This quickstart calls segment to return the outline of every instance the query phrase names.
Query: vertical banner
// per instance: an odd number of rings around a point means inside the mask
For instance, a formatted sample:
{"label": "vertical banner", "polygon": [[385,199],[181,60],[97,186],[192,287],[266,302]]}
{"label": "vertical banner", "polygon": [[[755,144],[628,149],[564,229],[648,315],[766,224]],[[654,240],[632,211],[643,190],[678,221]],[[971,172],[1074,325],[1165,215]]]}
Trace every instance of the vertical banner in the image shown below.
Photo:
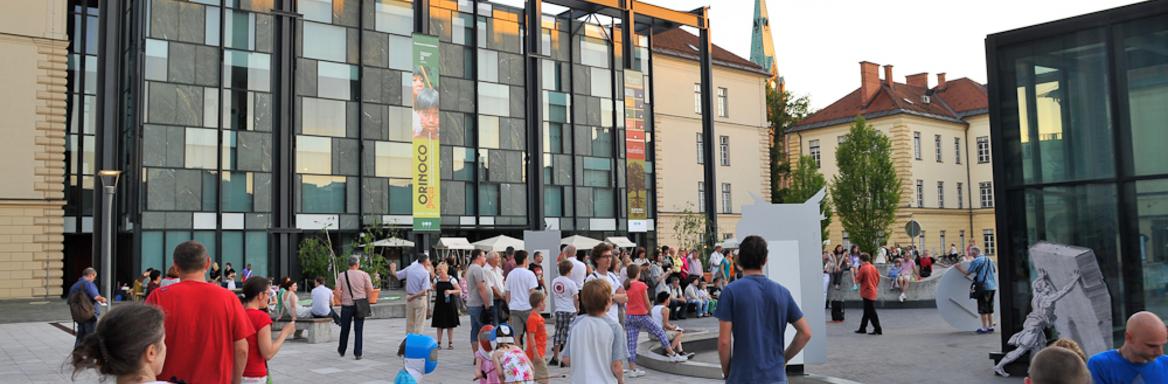
{"label": "vertical banner", "polygon": [[645,107],[644,99],[645,93],[642,74],[638,71],[625,69],[624,74],[625,95],[626,161],[626,176],[628,211],[628,232],[648,232],[648,199],[646,166]]}
{"label": "vertical banner", "polygon": [[412,184],[413,210],[413,230],[418,231],[440,231],[440,218],[439,133],[439,75],[440,61],[438,37],[415,33],[412,37],[413,74],[411,87],[413,112],[412,121],[413,136],[411,153],[413,176]]}

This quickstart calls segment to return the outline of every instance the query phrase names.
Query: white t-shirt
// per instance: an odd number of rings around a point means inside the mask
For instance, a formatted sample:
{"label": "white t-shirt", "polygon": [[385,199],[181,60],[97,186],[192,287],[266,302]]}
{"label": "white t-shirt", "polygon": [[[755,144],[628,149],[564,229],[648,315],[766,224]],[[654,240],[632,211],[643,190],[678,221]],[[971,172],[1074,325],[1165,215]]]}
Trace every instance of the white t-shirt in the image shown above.
{"label": "white t-shirt", "polygon": [[583,288],[583,283],[585,282],[585,278],[587,274],[587,266],[576,257],[573,257],[569,259],[572,262],[573,266],[568,276],[576,283],[578,290]]}
{"label": "white t-shirt", "polygon": [[311,291],[312,301],[311,311],[313,315],[320,316],[328,316],[331,310],[331,301],[333,294],[332,290],[323,284],[318,286]]}
{"label": "white t-shirt", "polygon": [[612,362],[626,360],[628,356],[626,333],[617,322],[611,320],[606,317],[598,317],[588,315],[577,317],[570,327],[569,338],[562,354],[571,360],[570,382],[574,384],[616,384],[617,380],[612,373]]}
{"label": "white t-shirt", "polygon": [[712,272],[720,269],[719,267],[724,260],[724,256],[719,252],[714,251],[710,256],[708,260],[709,266]]}
{"label": "white t-shirt", "polygon": [[531,310],[530,297],[530,289],[534,289],[539,285],[536,276],[529,270],[525,268],[517,267],[510,272],[507,276],[505,285],[510,294],[510,298],[508,305],[511,310],[524,311]]}
{"label": "white t-shirt", "polygon": [[[506,293],[506,288],[501,272],[501,268],[497,267],[493,267],[488,264],[483,266],[484,272],[484,280],[488,289],[493,287],[497,289],[502,293]],[[502,297],[495,297],[494,300],[502,300]]]}
{"label": "white t-shirt", "polygon": [[[606,278],[611,286],[611,292],[614,296],[622,286],[619,278],[612,272],[602,274],[599,272],[594,272],[586,278],[585,281],[589,281],[602,278]],[[607,313],[607,318],[619,324],[619,309],[614,299],[614,304],[611,305]]]}
{"label": "white t-shirt", "polygon": [[655,305],[650,309],[651,319],[655,325],[663,329],[664,329],[663,322],[663,315],[662,311],[665,307],[662,305]]}
{"label": "white t-shirt", "polygon": [[554,312],[569,312],[573,313],[577,312],[575,307],[574,298],[578,293],[579,289],[573,280],[565,276],[559,276],[553,280],[551,289],[554,300]]}

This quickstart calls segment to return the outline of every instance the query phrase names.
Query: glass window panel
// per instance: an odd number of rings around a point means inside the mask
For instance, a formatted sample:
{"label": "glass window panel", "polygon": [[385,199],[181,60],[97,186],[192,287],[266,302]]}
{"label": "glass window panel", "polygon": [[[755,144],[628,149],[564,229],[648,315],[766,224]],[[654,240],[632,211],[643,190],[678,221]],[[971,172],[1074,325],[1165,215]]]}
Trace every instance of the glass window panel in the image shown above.
{"label": "glass window panel", "polygon": [[271,60],[270,55],[256,52],[247,52],[231,50],[225,50],[223,81],[225,87],[263,91],[269,91],[271,82],[270,74],[271,66]]}
{"label": "glass window panel", "polygon": [[235,132],[229,131],[225,131],[222,136],[221,150],[222,160],[222,168],[226,170],[236,169],[237,166],[234,160],[238,158],[237,153],[237,144]]}
{"label": "glass window panel", "polygon": [[233,268],[237,272],[236,279],[242,279],[241,272],[244,266],[243,255],[243,233],[238,231],[224,231],[221,233],[223,245],[220,256],[225,269],[227,263],[231,263]]}
{"label": "glass window panel", "polygon": [[1017,92],[1005,92],[1003,103],[1003,142],[1007,145],[1005,153],[1021,155],[1020,167],[1007,167],[1007,181],[1014,183],[1054,182],[1114,176],[1114,162],[1107,73],[1109,73],[1104,29],[1093,29],[1015,46],[1003,51],[1003,76],[1008,85],[1011,81]]}
{"label": "glass window panel", "polygon": [[333,7],[332,0],[300,0],[298,4],[298,11],[303,14],[305,20],[314,21],[325,23],[331,23],[332,21]]}
{"label": "glass window panel", "polygon": [[1139,293],[1144,296],[1144,302],[1151,307],[1147,309],[1162,315],[1168,313],[1168,303],[1163,298],[1163,289],[1168,286],[1168,269],[1164,268],[1168,261],[1168,180],[1148,180],[1136,182],[1135,188],[1137,215],[1139,249],[1141,253],[1144,292]]}
{"label": "glass window panel", "polygon": [[347,132],[346,119],[346,103],[342,101],[302,97],[302,133],[306,134],[339,137],[345,137]]}
{"label": "glass window panel", "polygon": [[564,93],[546,91],[543,92],[544,98],[543,112],[545,121],[564,123],[570,122],[570,97]]}
{"label": "glass window panel", "polygon": [[591,94],[598,97],[607,98],[612,97],[612,82],[611,73],[609,70],[600,68],[590,68],[591,74],[589,77],[590,83]]}
{"label": "glass window panel", "polygon": [[312,173],[327,174],[331,173],[331,165],[332,161],[331,152],[331,140],[327,138],[304,136],[297,136],[296,153],[297,172],[302,173]]}
{"label": "glass window panel", "polygon": [[217,244],[214,231],[194,231],[192,240],[196,241],[203,244],[209,257],[213,260],[218,254]]}
{"label": "glass window panel", "polygon": [[192,239],[190,231],[167,231],[165,234],[165,246],[163,250],[163,264],[162,269],[165,271],[170,265],[172,260],[171,256],[179,244]]}
{"label": "glass window panel", "polygon": [[496,149],[500,148],[499,131],[499,118],[492,116],[480,116],[478,127],[479,148],[485,148]]}
{"label": "glass window panel", "polygon": [[612,157],[612,129],[593,127],[591,134],[591,143],[592,155],[604,157]]}
{"label": "glass window panel", "polygon": [[410,52],[412,52],[412,41],[410,37],[404,36],[390,35],[388,40],[389,46],[389,68],[404,71],[412,71],[412,62]]}
{"label": "glass window panel", "polygon": [[206,7],[205,12],[205,33],[204,42],[206,45],[217,46],[220,44],[220,7]]}
{"label": "glass window panel", "polygon": [[375,146],[375,175],[379,177],[391,177],[408,178],[412,177],[410,165],[412,164],[410,154],[412,150],[412,144],[408,143],[384,142],[378,141]]}
{"label": "glass window panel", "polygon": [[318,63],[317,67],[318,71],[318,96],[340,99],[350,100],[354,99],[353,90],[358,89],[358,71],[356,66],[322,61]]}
{"label": "glass window panel", "polygon": [[544,194],[545,202],[545,215],[549,217],[563,217],[563,188],[561,187],[545,186]]}
{"label": "glass window panel", "polygon": [[221,181],[222,195],[221,206],[223,211],[232,212],[248,212],[253,210],[254,178],[251,172],[226,172],[222,172]]}
{"label": "glass window panel", "polygon": [[464,13],[453,12],[452,29],[452,43],[460,45],[465,45],[469,43],[469,39],[473,34],[473,25],[472,16]]}
{"label": "glass window panel", "polygon": [[378,31],[404,35],[410,35],[413,30],[413,10],[412,5],[406,2],[391,0],[379,0],[375,5],[375,29]]}
{"label": "glass window panel", "polygon": [[564,153],[563,148],[563,124],[557,123],[544,123],[543,144],[544,152],[557,153]]}
{"label": "glass window panel", "polygon": [[508,86],[494,83],[479,82],[479,113],[501,116],[509,116],[510,108],[509,98],[510,92]]}
{"label": "glass window panel", "polygon": [[608,68],[608,49],[605,41],[597,38],[583,37],[581,38],[580,63],[596,67]]}
{"label": "glass window panel", "polygon": [[303,175],[301,183],[301,211],[305,213],[336,213],[343,212],[345,207],[346,178],[334,176]]}
{"label": "glass window panel", "polygon": [[592,189],[593,197],[593,217],[614,217],[615,209],[615,197],[612,189],[600,188]]}
{"label": "glass window panel", "polygon": [[168,42],[160,40],[146,39],[145,50],[146,48],[146,55],[144,75],[147,80],[167,81],[168,53]]}
{"label": "glass window panel", "polygon": [[345,62],[347,54],[347,36],[346,29],[341,27],[310,22],[303,23],[303,57],[340,62]]}
{"label": "glass window panel", "polygon": [[213,88],[204,88],[203,95],[203,126],[209,128],[218,128],[218,118],[217,120],[218,111],[219,93],[217,89]]}
{"label": "glass window panel", "polygon": [[227,10],[226,15],[227,24],[224,25],[224,33],[226,37],[224,44],[225,47],[245,50],[255,50],[255,32],[256,34],[255,13]]}
{"label": "glass window panel", "polygon": [[144,270],[148,268],[162,269],[166,253],[164,249],[163,232],[159,231],[142,231],[141,250],[141,264],[138,270]]}
{"label": "glass window panel", "polygon": [[268,276],[268,236],[266,232],[258,231],[247,231],[245,237],[245,265],[251,265],[251,270],[254,276]]}
{"label": "glass window panel", "polygon": [[472,181],[473,177],[475,156],[475,152],[473,149],[460,147],[453,147],[453,179],[463,181]]}
{"label": "glass window panel", "polygon": [[389,198],[390,214],[397,215],[407,215],[412,213],[412,183],[410,179],[391,179],[388,181],[389,187]]}
{"label": "glass window panel", "polygon": [[90,95],[96,94],[96,88],[98,76],[97,75],[97,57],[92,55],[88,55],[84,57],[86,62],[85,67],[86,77],[84,93]]}
{"label": "glass window panel", "polygon": [[393,141],[412,142],[412,110],[408,108],[393,106],[388,106],[388,111],[389,117],[388,121],[389,131],[389,136],[388,140]]}
{"label": "glass window panel", "polygon": [[187,128],[185,135],[185,148],[184,155],[186,168],[193,168],[214,169],[218,169],[217,159],[218,155],[217,147],[218,139],[218,130],[193,128]]}
{"label": "glass window panel", "polygon": [[479,188],[479,214],[486,216],[494,216],[499,214],[499,186],[492,184],[482,184]]}
{"label": "glass window panel", "polygon": [[611,185],[611,170],[612,164],[611,159],[583,157],[583,167],[584,171],[583,178],[583,185],[587,186],[602,187],[607,187]]}
{"label": "glass window panel", "polygon": [[[1133,173],[1137,175],[1155,174],[1168,172],[1168,151],[1164,151],[1164,143],[1168,143],[1168,127],[1164,126],[1168,118],[1168,75],[1168,57],[1162,53],[1168,52],[1168,16],[1162,16],[1126,25],[1123,51],[1126,55],[1126,75],[1131,133]],[[1165,286],[1161,281],[1160,286]]]}
{"label": "glass window panel", "polygon": [[480,50],[478,53],[478,73],[478,81],[497,82],[499,70],[498,65],[499,64],[497,52],[488,50]]}

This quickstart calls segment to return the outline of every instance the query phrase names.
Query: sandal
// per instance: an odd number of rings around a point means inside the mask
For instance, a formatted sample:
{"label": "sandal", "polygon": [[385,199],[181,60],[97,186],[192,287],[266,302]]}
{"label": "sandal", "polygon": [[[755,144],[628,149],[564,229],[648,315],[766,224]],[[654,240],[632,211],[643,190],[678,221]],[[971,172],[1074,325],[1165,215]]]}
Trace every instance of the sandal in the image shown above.
{"label": "sandal", "polygon": [[453,350],[454,348],[452,343],[448,343],[447,351],[448,350]]}

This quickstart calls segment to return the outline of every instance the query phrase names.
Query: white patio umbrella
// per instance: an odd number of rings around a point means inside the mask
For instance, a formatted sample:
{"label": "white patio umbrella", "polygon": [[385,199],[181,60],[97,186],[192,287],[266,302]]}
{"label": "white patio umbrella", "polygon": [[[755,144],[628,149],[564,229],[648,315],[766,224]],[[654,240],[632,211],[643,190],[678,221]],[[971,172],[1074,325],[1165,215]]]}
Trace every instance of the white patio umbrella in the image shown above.
{"label": "white patio umbrella", "polygon": [[724,240],[723,240],[722,244],[723,248],[728,249],[737,249],[739,246],[739,241],[735,238],[729,238]]}
{"label": "white patio umbrella", "polygon": [[574,235],[561,239],[561,245],[570,245],[574,246],[578,250],[585,250],[590,249],[601,243],[601,241],[583,236],[578,235]]}
{"label": "white patio umbrella", "polygon": [[398,238],[389,238],[376,241],[373,244],[374,247],[380,247],[403,248],[414,247],[415,243],[410,241]]}
{"label": "white patio umbrella", "polygon": [[434,248],[440,250],[473,250],[474,246],[464,237],[444,237],[439,239]]}
{"label": "white patio umbrella", "polygon": [[512,247],[515,249],[519,250],[524,248],[524,241],[504,235],[497,236],[472,243],[475,248],[487,251],[504,251],[508,247]]}
{"label": "white patio umbrella", "polygon": [[624,236],[619,236],[617,237],[607,237],[606,241],[613,244],[619,248],[635,248],[637,245],[626,237]]}

